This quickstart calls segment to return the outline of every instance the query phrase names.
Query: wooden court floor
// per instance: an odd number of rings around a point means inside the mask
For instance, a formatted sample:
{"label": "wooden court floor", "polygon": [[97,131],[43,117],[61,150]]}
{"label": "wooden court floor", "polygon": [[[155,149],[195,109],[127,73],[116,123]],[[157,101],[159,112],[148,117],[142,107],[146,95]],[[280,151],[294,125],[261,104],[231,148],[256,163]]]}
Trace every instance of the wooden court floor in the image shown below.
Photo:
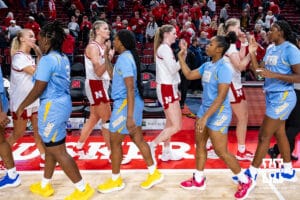
{"label": "wooden court floor", "polygon": [[[121,173],[126,186],[122,191],[106,194],[101,194],[96,192],[92,199],[119,200],[190,200],[194,199],[211,200],[229,200],[234,199],[234,193],[237,187],[231,180],[231,172],[226,169],[218,169],[216,170],[209,170],[205,171],[207,182],[206,190],[202,191],[188,191],[179,187],[179,183],[192,175],[193,170],[162,170],[165,178],[163,182],[148,190],[142,190],[139,186],[146,176],[147,170],[123,170]],[[56,171],[53,177],[52,184],[55,191],[54,196],[47,198],[40,197],[30,193],[29,188],[30,184],[41,180],[42,175],[41,171],[34,172],[30,171],[21,172],[22,183],[20,187],[0,190],[0,199],[18,200],[23,199],[41,200],[45,199],[54,200],[60,200],[72,192],[74,188],[72,184],[61,171]],[[247,199],[264,200],[285,200],[295,200],[300,199],[300,181],[293,183],[290,182],[278,183],[277,184],[264,181],[260,172],[256,186]],[[98,184],[110,177],[111,170],[99,171],[86,171],[82,170],[81,172],[84,179],[94,188],[96,188]],[[300,180],[300,170],[298,170],[297,176]]]}

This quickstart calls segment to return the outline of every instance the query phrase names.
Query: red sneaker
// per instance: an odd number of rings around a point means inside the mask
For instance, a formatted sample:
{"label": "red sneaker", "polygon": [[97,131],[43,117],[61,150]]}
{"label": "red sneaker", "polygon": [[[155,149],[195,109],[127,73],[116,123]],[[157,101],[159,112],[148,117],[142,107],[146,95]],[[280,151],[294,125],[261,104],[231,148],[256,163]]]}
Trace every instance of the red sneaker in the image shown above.
{"label": "red sneaker", "polygon": [[187,180],[180,183],[180,185],[183,189],[190,190],[205,190],[206,186],[206,178],[204,177],[201,182],[197,182],[194,177],[194,175],[192,178]]}
{"label": "red sneaker", "polygon": [[254,157],[254,154],[251,152],[247,150],[246,149],[244,153],[242,153],[238,151],[237,152],[236,158],[241,161],[252,161]]}
{"label": "red sneaker", "polygon": [[241,200],[246,199],[251,191],[254,187],[255,185],[251,179],[252,178],[248,177],[248,181],[247,183],[243,183],[239,182],[238,188],[236,193],[234,194],[236,195],[234,195],[237,200]]}

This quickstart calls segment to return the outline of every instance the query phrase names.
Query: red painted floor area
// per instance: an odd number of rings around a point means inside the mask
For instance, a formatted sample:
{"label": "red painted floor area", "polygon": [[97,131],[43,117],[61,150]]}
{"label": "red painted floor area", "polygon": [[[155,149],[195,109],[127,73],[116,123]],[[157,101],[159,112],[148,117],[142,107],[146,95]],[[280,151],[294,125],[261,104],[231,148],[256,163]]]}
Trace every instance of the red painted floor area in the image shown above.
{"label": "red painted floor area", "polygon": [[[158,168],[165,169],[192,169],[195,167],[194,156],[195,151],[194,138],[194,131],[190,129],[191,130],[183,130],[172,137],[172,143],[174,151],[183,155],[184,159],[180,161],[175,161],[163,162],[158,159]],[[110,170],[111,166],[107,159],[108,157],[108,153],[102,138],[98,131],[94,131],[86,143],[88,153],[76,160],[78,165],[81,170]],[[14,157],[16,161],[17,170],[42,170],[39,166],[39,154],[34,143],[33,136],[29,134],[21,139],[14,147]],[[136,146],[131,142],[129,137],[126,137],[123,147],[124,156],[129,156],[133,159],[128,165],[122,165],[122,169],[146,169],[146,166]],[[258,130],[249,130],[247,133],[247,148],[254,153],[256,147]],[[73,131],[67,138],[67,146],[70,154],[74,154],[72,149],[79,137],[79,131]],[[207,161],[206,168],[213,169],[219,169],[226,168],[226,166],[221,160],[217,159],[216,160],[208,159]],[[229,131],[229,148],[232,153],[236,153],[237,147],[235,133],[234,129]],[[160,131],[144,131],[144,136],[146,141],[151,141]],[[300,137],[298,137],[295,154],[300,155]],[[250,162],[244,161],[239,162],[244,169],[249,166]],[[294,167],[300,168],[300,161],[298,161],[293,163]],[[161,146],[159,146],[157,150],[157,155],[159,158],[161,151]],[[272,140],[272,145],[276,140]]]}

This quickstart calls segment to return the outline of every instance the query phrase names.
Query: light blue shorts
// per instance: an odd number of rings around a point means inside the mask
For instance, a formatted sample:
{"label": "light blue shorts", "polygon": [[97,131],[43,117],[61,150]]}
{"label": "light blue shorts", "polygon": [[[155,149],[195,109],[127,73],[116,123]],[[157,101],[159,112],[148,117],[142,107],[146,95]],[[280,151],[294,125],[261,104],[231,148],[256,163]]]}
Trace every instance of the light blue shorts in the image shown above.
{"label": "light blue shorts", "polygon": [[[222,106],[221,107],[221,108],[209,118],[208,118],[206,126],[211,130],[221,132],[222,134],[226,134],[228,133],[228,129],[231,122],[232,117],[232,113],[230,105],[226,107]],[[197,113],[197,117],[201,118],[205,113],[208,108],[205,109],[203,106],[200,106],[200,108]]]}
{"label": "light blue shorts", "polygon": [[[129,130],[128,132],[126,125],[127,117],[127,99],[118,99],[120,100],[115,100],[113,104],[113,109],[110,120],[109,129],[112,133],[118,132],[122,134],[129,134]],[[142,126],[142,121],[144,104],[143,100],[139,97],[135,97],[134,114],[134,118],[136,126]]]}
{"label": "light blue shorts", "polygon": [[63,140],[66,136],[66,125],[72,111],[72,104],[71,99],[69,96],[66,96],[55,99],[47,100],[49,99],[42,100],[39,108],[38,115],[38,127],[39,133],[44,143],[54,143]]}
{"label": "light blue shorts", "polygon": [[266,92],[265,98],[266,104],[266,115],[271,118],[274,119],[286,120],[289,116],[296,104],[297,98],[294,90],[288,90],[290,91],[276,92]]}

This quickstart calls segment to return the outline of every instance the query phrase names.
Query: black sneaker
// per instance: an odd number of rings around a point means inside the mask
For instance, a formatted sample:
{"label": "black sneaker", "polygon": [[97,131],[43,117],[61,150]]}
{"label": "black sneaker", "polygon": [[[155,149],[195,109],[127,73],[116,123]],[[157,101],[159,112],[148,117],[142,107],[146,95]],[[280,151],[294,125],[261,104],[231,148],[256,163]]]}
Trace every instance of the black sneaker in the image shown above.
{"label": "black sneaker", "polygon": [[277,158],[279,154],[275,152],[274,148],[269,148],[268,151],[269,156],[273,159]]}

